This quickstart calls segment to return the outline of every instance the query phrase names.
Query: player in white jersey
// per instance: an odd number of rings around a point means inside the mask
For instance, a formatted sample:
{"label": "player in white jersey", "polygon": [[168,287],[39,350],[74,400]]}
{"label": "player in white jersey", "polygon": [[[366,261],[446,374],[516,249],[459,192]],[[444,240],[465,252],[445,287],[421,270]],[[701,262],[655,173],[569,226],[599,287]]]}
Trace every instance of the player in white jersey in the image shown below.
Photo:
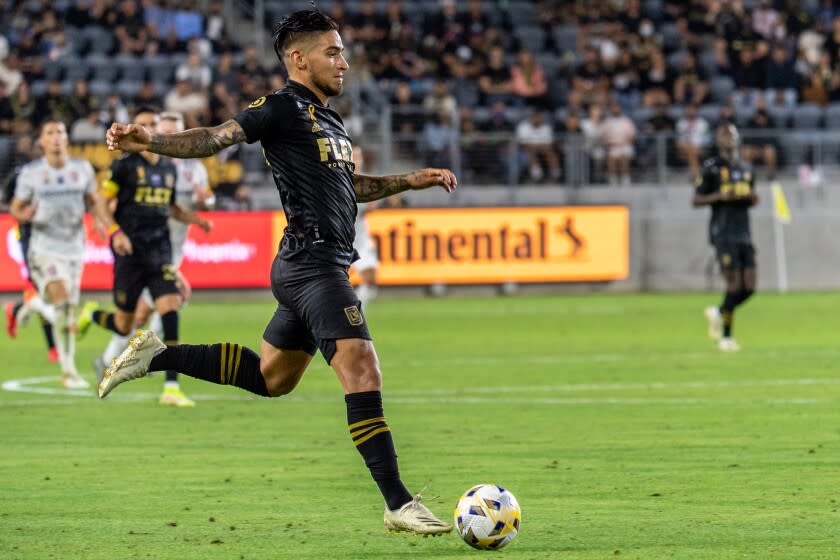
{"label": "player in white jersey", "polygon": [[[356,295],[362,304],[362,308],[366,310],[368,304],[377,296],[377,272],[379,265],[379,261],[376,248],[369,233],[365,218],[367,212],[375,207],[375,202],[359,204],[355,221],[355,231],[354,248],[359,255],[359,259],[354,262],[353,266],[360,277],[360,283],[356,288]],[[352,159],[355,166],[355,172],[360,173],[364,164],[363,149],[359,146],[353,146]]]}
{"label": "player in white jersey", "polygon": [[[209,187],[209,181],[206,169],[198,159],[173,159],[177,172],[175,187],[176,204],[190,211],[212,209],[215,199]],[[170,217],[169,222],[170,236],[174,266],[177,272],[178,284],[181,289],[182,302],[186,303],[192,290],[186,278],[180,271],[189,225]],[[135,330],[150,322],[149,328],[159,333],[163,332],[159,314],[154,311],[154,303],[147,287],[142,293],[135,312]],[[94,359],[94,368],[99,374],[127,347],[130,337],[113,334],[103,354]],[[164,404],[171,404],[179,406],[193,406],[194,402],[185,397],[182,392],[172,390],[177,388],[177,376],[168,376],[160,402]],[[178,132],[184,130],[183,116],[176,112],[165,112],[160,115],[158,130],[163,133]]]}
{"label": "player in white jersey", "polygon": [[89,385],[79,374],[75,365],[75,307],[78,303],[85,245],[85,230],[83,222],[85,211],[98,212],[94,202],[96,187],[94,170],[89,162],[69,157],[67,132],[64,122],[48,119],[41,127],[38,141],[45,155],[23,167],[18,178],[17,188],[10,209],[11,215],[21,223],[33,225],[28,253],[30,275],[42,298],[54,307],[56,338],[63,386],[67,388],[83,388]]}

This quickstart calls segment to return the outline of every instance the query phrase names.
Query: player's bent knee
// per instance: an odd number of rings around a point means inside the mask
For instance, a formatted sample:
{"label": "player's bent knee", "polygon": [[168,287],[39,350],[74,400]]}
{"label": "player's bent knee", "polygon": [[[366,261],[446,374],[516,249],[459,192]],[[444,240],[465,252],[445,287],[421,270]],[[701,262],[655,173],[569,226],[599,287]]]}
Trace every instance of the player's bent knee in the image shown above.
{"label": "player's bent knee", "polygon": [[284,370],[280,370],[275,367],[271,367],[268,362],[261,360],[260,365],[260,370],[270,397],[279,397],[291,393],[297,385],[305,370],[305,366],[301,368],[297,367],[288,368]]}

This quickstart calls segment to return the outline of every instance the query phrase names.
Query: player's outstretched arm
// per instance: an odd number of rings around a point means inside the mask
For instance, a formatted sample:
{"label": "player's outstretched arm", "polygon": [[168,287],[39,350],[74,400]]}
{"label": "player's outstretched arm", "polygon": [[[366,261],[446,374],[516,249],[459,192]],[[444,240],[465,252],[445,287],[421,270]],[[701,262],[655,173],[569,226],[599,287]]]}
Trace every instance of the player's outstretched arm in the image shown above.
{"label": "player's outstretched arm", "polygon": [[366,175],[354,174],[354,187],[358,202],[368,202],[381,199],[408,190],[420,190],[432,187],[439,186],[448,192],[452,192],[457,186],[457,179],[449,169],[425,168],[406,174],[375,177]]}
{"label": "player's outstretched arm", "polygon": [[206,232],[210,232],[212,228],[212,222],[203,219],[194,212],[185,209],[177,204],[173,204],[170,211],[170,215],[176,220],[188,224],[194,224],[200,227]]}
{"label": "player's outstretched arm", "polygon": [[239,123],[232,119],[215,127],[200,127],[172,134],[151,133],[143,127],[136,124],[124,124],[114,123],[106,134],[106,143],[110,151],[119,150],[129,152],[148,151],[175,158],[198,158],[210,156],[229,146],[246,140],[246,135]]}

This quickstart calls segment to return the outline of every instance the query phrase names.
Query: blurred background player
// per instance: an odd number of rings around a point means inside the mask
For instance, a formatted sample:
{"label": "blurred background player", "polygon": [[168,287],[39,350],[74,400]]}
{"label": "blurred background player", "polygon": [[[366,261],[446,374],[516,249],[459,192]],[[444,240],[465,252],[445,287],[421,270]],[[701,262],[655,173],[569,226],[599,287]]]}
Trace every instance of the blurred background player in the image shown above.
{"label": "blurred background player", "polygon": [[63,386],[67,388],[84,388],[90,386],[79,374],[75,365],[75,307],[78,303],[83,262],[85,235],[83,219],[86,207],[98,215],[101,211],[94,203],[95,171],[89,162],[68,157],[68,136],[64,122],[48,118],[41,126],[38,142],[43,150],[45,156],[25,165],[18,176],[16,191],[11,203],[10,214],[21,223],[33,225],[28,252],[29,272],[42,297],[55,308],[54,326]]}
{"label": "blurred background player", "polygon": [[[206,169],[199,159],[173,159],[177,172],[175,187],[175,199],[177,204],[189,210],[211,210],[216,200],[210,188]],[[191,293],[189,282],[180,270],[189,225],[170,217],[168,222],[175,270],[182,300],[181,310],[185,306]],[[163,337],[163,327],[160,315],[154,308],[154,302],[148,288],[144,288],[135,312],[134,328],[140,328],[148,322],[150,328]],[[124,336],[114,333],[102,355],[96,357],[94,361],[95,370],[100,373],[127,347],[130,336]],[[182,395],[177,395],[177,372],[168,372],[164,391],[160,398],[161,404],[170,404],[178,406],[193,406],[194,402]],[[162,133],[180,132],[185,129],[182,114],[175,112],[165,112],[160,115],[158,131]]]}
{"label": "blurred background player", "polygon": [[[28,270],[28,259],[27,255],[31,233],[31,224],[18,223],[15,229],[15,236],[20,248],[20,252],[26,267],[24,276],[25,286],[22,299],[15,301],[7,301],[4,305],[4,312],[6,320],[6,333],[11,338],[16,338],[19,327],[25,325],[32,311],[38,311],[40,321],[48,349],[47,359],[51,362],[58,362],[58,353],[55,343],[52,324],[47,317],[54,318],[54,307],[44,303],[38,294],[37,288],[33,285]],[[9,206],[14,196],[20,169],[16,169],[9,177],[4,187],[3,194],[3,203]]]}
{"label": "blurred background player", "polygon": [[[360,277],[360,282],[355,291],[361,303],[363,309],[367,309],[368,303],[377,297],[377,272],[379,265],[379,261],[376,248],[369,233],[365,217],[368,211],[376,208],[377,202],[359,203],[355,223],[355,230],[354,249],[359,253],[359,259],[352,264],[354,268]],[[364,152],[362,146],[354,146],[352,157],[356,173],[362,173],[364,165]]]}
{"label": "blurred background player", "polygon": [[739,160],[740,138],[736,127],[729,123],[723,123],[716,130],[715,139],[719,155],[704,162],[697,184],[693,202],[694,207],[711,206],[712,211],[709,226],[709,240],[715,250],[725,283],[724,299],[719,307],[709,307],[704,311],[709,324],[709,337],[718,340],[720,350],[729,352],[741,349],[731,335],[735,309],[746,301],[754,292],[756,285],[756,270],[755,251],[751,239],[749,209],[758,203],[752,170]]}
{"label": "blurred background player", "polygon": [[[103,210],[102,223],[109,236],[109,243],[114,254],[114,273],[113,294],[116,312],[99,311],[95,302],[86,304],[79,319],[79,332],[83,335],[93,322],[123,337],[133,331],[138,301],[144,288],[148,288],[153,299],[155,310],[160,314],[164,339],[175,345],[178,341],[178,313],[182,300],[173,261],[168,221],[170,216],[181,222],[195,224],[209,232],[210,224],[192,212],[184,209],[175,200],[175,187],[177,171],[171,159],[149,152],[125,154],[111,164],[111,177],[103,183],[99,191],[98,204]],[[161,403],[179,406],[194,406],[193,402],[185,396],[178,385],[177,372],[167,375]],[[140,107],[134,118],[134,123],[153,131],[157,130],[159,116],[156,110],[148,107]],[[117,198],[116,211],[112,214],[108,205],[112,198]]]}

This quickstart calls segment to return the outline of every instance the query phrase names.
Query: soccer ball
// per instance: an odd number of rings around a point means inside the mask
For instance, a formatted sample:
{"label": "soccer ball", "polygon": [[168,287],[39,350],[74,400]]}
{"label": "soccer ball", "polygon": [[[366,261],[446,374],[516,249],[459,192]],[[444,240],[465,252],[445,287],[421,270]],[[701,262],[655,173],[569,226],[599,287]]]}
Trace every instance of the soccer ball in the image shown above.
{"label": "soccer ball", "polygon": [[521,512],[519,504],[511,492],[500,486],[489,484],[480,484],[468,489],[460,498],[454,512],[454,521],[460,535],[465,542],[475,548],[485,550],[494,550],[502,548],[517,536],[521,521]]}

